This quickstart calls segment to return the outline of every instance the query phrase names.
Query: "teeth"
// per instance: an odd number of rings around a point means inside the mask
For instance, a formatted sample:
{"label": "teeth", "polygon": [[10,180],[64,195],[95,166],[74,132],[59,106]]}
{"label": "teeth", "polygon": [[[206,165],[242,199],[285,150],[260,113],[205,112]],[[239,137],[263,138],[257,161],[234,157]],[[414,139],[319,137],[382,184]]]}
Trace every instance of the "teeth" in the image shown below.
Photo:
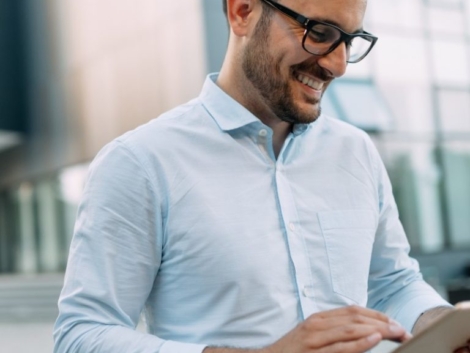
{"label": "teeth", "polygon": [[306,85],[307,85],[312,88],[317,90],[321,90],[323,86],[323,83],[318,81],[313,80],[308,77],[301,74],[299,74],[297,78],[298,80],[299,81]]}

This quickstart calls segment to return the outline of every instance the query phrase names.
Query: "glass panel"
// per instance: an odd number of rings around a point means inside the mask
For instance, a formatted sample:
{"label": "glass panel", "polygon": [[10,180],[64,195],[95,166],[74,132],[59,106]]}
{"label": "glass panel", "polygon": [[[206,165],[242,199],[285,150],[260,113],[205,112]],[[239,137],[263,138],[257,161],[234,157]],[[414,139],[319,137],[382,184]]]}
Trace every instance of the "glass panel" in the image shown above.
{"label": "glass panel", "polygon": [[334,100],[339,106],[342,114],[341,118],[346,121],[367,131],[380,131],[387,130],[391,124],[392,118],[382,97],[375,86],[370,82],[344,81],[341,80],[334,83],[331,88]]}
{"label": "glass panel", "polygon": [[384,81],[380,81],[379,85],[381,93],[385,96],[390,107],[394,118],[393,127],[395,132],[414,133],[419,138],[434,133],[435,127],[432,108],[433,104],[431,96],[431,91],[428,85],[411,82],[404,83],[399,83]]}
{"label": "glass panel", "polygon": [[17,205],[12,191],[5,191],[0,196],[0,218],[0,257],[1,255],[0,264],[0,272],[14,272],[18,255],[16,251],[18,248],[19,242],[18,223],[19,225]]}
{"label": "glass panel", "polygon": [[390,139],[385,145],[388,153],[386,164],[392,182],[395,197],[400,214],[400,218],[412,247],[425,252],[434,252],[442,249],[444,245],[444,240],[441,213],[441,206],[439,188],[439,182],[440,174],[436,162],[432,143],[410,141],[403,141]]}
{"label": "glass panel", "polygon": [[0,273],[8,271],[8,260],[10,252],[10,246],[7,235],[8,234],[7,223],[8,216],[7,215],[7,207],[8,207],[5,193],[0,193]]}
{"label": "glass panel", "polygon": [[5,150],[14,146],[20,145],[24,138],[20,133],[10,131],[0,130],[0,151]]}
{"label": "glass panel", "polygon": [[16,193],[18,207],[19,235],[20,240],[16,263],[18,272],[25,273],[35,273],[38,271],[37,242],[35,231],[34,189],[32,184],[28,183],[22,183]]}
{"label": "glass panel", "polygon": [[442,90],[439,93],[439,114],[442,128],[444,132],[470,132],[470,91]]}
{"label": "glass panel", "polygon": [[461,36],[465,34],[465,28],[464,17],[462,13],[458,8],[457,10],[442,8],[430,8],[428,12],[428,17],[430,28],[431,33],[436,34],[446,34],[459,35]]}
{"label": "glass panel", "polygon": [[470,219],[469,215],[470,205],[470,142],[452,142],[446,144],[444,154],[444,164],[446,172],[445,177],[445,183],[447,194],[447,199],[449,215],[451,246],[457,249],[470,246]]}
{"label": "glass panel", "polygon": [[60,270],[60,245],[58,223],[58,214],[56,198],[56,194],[54,180],[44,180],[37,184],[35,192],[36,192],[38,207],[38,228],[39,234],[38,238],[39,254],[39,263],[41,271],[52,272]]}
{"label": "glass panel", "polygon": [[470,78],[468,50],[466,43],[462,41],[456,42],[440,41],[437,40],[432,43],[432,50],[435,78],[437,82],[442,85],[450,85],[467,86],[470,82]]}
{"label": "glass panel", "polygon": [[64,271],[78,207],[84,187],[88,168],[88,163],[64,169],[59,175],[41,179],[33,183],[25,182],[19,186],[0,193],[0,272],[34,273],[41,272],[55,272]]}
{"label": "glass panel", "polygon": [[450,7],[455,8],[460,7],[461,3],[462,5],[462,0],[427,0],[427,3],[431,5],[439,6],[444,7]]}
{"label": "glass panel", "polygon": [[465,21],[467,29],[467,32],[469,36],[470,34],[470,1],[466,1],[465,4],[466,15],[465,16]]}
{"label": "glass panel", "polygon": [[405,29],[409,34],[411,30],[418,34],[422,33],[424,27],[423,22],[423,4],[421,0],[383,0],[379,1],[372,1],[368,3],[367,20],[372,24],[374,29],[386,28]]}
{"label": "glass panel", "polygon": [[226,17],[221,14],[223,13],[222,6],[222,1],[206,0],[202,0],[204,19],[203,23],[205,27],[206,39],[205,43],[207,54],[207,68],[208,72],[214,72],[219,71],[224,59],[229,35]]}
{"label": "glass panel", "polygon": [[429,82],[430,78],[429,76],[428,53],[425,40],[422,38],[404,38],[385,35],[381,35],[374,52],[374,65],[376,78],[383,81],[407,83],[411,82],[415,83],[420,82]]}

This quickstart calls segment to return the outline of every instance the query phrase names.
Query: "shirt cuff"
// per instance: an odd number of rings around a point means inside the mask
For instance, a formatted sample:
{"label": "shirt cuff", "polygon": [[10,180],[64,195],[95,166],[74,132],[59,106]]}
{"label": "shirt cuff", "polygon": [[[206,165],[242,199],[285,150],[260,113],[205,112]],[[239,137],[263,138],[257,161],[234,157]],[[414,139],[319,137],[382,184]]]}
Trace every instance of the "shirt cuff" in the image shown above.
{"label": "shirt cuff", "polygon": [[169,340],[164,342],[162,346],[160,348],[159,353],[201,353],[207,346],[208,345],[184,343]]}
{"label": "shirt cuff", "polygon": [[395,320],[401,323],[404,328],[410,333],[416,322],[421,315],[425,312],[431,309],[438,307],[454,307],[443,299],[435,296],[419,296],[408,301],[398,312],[395,316]]}

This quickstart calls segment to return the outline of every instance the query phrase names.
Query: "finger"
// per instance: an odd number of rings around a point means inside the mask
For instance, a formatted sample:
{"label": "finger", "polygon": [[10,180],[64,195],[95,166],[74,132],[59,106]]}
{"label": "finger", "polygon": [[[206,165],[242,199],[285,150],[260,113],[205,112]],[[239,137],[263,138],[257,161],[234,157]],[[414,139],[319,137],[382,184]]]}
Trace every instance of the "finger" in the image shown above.
{"label": "finger", "polygon": [[[402,343],[408,341],[413,338],[413,335],[407,331],[405,329],[405,334],[401,337],[398,339],[389,339],[395,342]],[[399,326],[400,327],[404,327],[397,322],[393,320],[392,319],[392,323],[393,323]]]}
{"label": "finger", "polygon": [[357,306],[349,306],[318,313],[309,317],[315,317],[324,318],[335,317],[348,316],[346,317],[354,316],[367,317],[371,319],[374,319],[379,321],[388,322],[392,321],[388,316],[378,311],[370,309]]}
{"label": "finger", "polygon": [[344,342],[339,342],[322,348],[317,351],[319,353],[362,353],[371,349],[377,345],[382,339],[382,337],[379,333],[375,333],[369,336],[354,341]]}
{"label": "finger", "polygon": [[348,325],[337,326],[330,329],[322,331],[321,334],[313,334],[316,332],[311,330],[311,334],[308,337],[308,343],[311,348],[319,348],[339,342],[355,341],[369,336],[378,332],[383,339],[395,340],[401,342],[405,339],[406,332],[402,327],[391,325],[383,325],[379,326],[375,325],[353,324],[346,324]]}
{"label": "finger", "polygon": [[383,321],[357,314],[353,315],[345,316],[332,316],[328,315],[327,317],[313,316],[307,319],[303,324],[303,328],[310,334],[318,332],[322,332],[324,334],[329,331],[339,328],[345,328],[349,330],[356,325],[359,328],[362,325],[368,326],[370,331],[365,334],[371,334],[374,332],[380,332],[384,338],[403,342],[410,339],[411,335],[405,331],[406,330],[393,320],[389,321]]}

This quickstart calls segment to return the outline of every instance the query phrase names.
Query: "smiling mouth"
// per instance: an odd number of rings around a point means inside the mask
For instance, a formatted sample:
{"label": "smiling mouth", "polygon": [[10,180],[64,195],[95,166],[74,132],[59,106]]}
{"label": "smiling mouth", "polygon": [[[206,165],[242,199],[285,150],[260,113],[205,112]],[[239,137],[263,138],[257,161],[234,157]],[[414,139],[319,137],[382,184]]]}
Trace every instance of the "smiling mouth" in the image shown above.
{"label": "smiling mouth", "polygon": [[316,90],[320,91],[323,89],[324,83],[321,81],[316,80],[309,77],[305,75],[297,73],[295,76],[298,81],[311,88]]}

